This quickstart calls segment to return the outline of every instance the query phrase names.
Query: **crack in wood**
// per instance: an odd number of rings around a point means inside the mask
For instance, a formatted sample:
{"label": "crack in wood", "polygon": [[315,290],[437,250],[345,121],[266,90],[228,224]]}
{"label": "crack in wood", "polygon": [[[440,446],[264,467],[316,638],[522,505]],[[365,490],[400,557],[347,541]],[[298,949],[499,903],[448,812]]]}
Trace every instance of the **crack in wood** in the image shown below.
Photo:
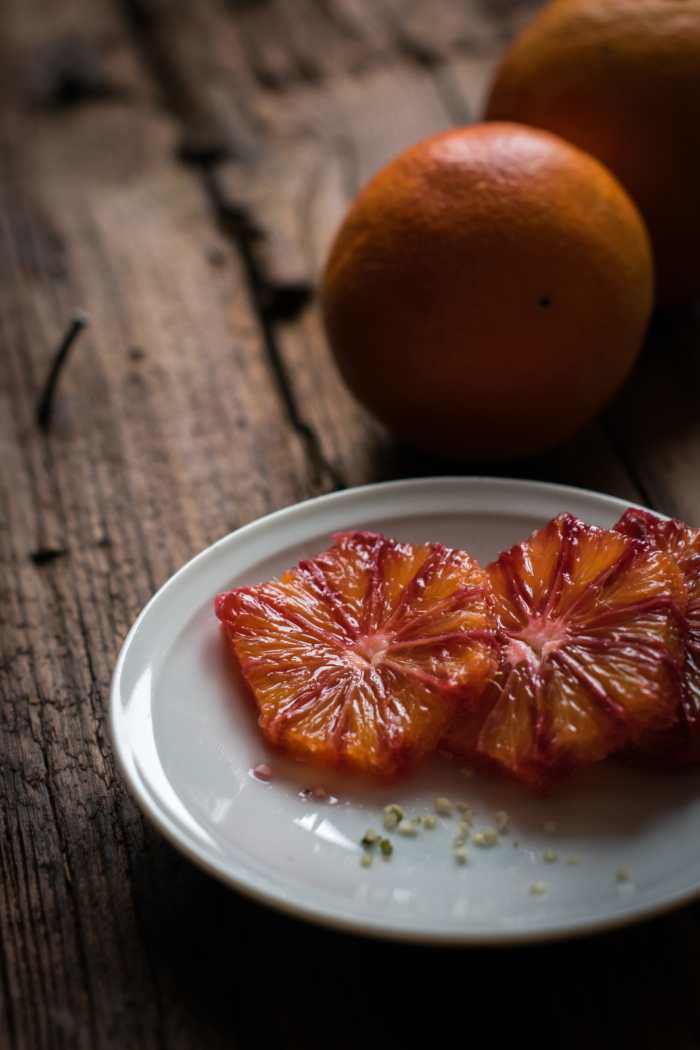
{"label": "crack in wood", "polygon": [[260,266],[253,249],[254,243],[260,234],[244,209],[233,206],[221,193],[214,167],[202,167],[202,174],[205,187],[222,232],[236,245],[245,267],[251,295],[258,317],[268,358],[291,425],[303,440],[313,474],[313,483],[316,488],[339,490],[347,487],[343,476],[323,455],[318,436],[302,417],[277,344],[274,322],[283,318],[287,320],[298,315],[311,297],[311,289],[304,285],[275,289]]}
{"label": "crack in wood", "polygon": [[40,548],[30,554],[30,559],[35,565],[40,566],[51,562],[68,554],[69,552],[67,548]]}
{"label": "crack in wood", "polygon": [[216,129],[215,117],[201,93],[202,85],[191,86],[184,71],[188,66],[175,60],[159,16],[159,9],[146,0],[117,0],[133,27],[136,40],[153,75],[159,84],[167,105],[183,124],[183,144],[179,150],[180,159],[199,168],[203,185],[221,230],[234,245],[245,268],[251,298],[259,323],[267,356],[290,424],[302,440],[310,466],[312,487],[318,491],[337,490],[348,486],[341,473],[323,454],[319,437],[302,416],[277,343],[275,323],[296,319],[314,295],[312,285],[305,281],[273,281],[254,248],[264,235],[245,208],[225,199],[216,177],[216,162],[227,156],[249,161],[259,148],[251,143],[258,137],[251,124],[247,125],[240,144],[225,141]]}
{"label": "crack in wood", "polygon": [[32,55],[26,67],[26,89],[30,102],[39,108],[58,109],[86,102],[116,98],[121,93],[111,81],[99,51],[90,40],[75,31],[44,43]]}
{"label": "crack in wood", "polygon": [[[112,0],[124,15],[131,29],[133,42],[153,80],[159,88],[165,105],[181,124],[182,138],[179,150],[180,159],[188,163],[209,164],[228,156],[248,160],[257,155],[262,147],[260,136],[252,118],[240,101],[221,89],[210,77],[197,50],[197,41],[181,26],[174,28],[167,19],[174,12],[151,0]],[[178,12],[187,21],[187,10],[181,7]]]}

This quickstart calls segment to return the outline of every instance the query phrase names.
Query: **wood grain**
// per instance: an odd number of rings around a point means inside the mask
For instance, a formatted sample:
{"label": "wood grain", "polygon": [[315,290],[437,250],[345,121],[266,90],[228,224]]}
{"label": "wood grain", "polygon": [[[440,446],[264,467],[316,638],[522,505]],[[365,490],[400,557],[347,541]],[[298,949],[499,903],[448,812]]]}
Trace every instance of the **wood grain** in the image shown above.
{"label": "wood grain", "polygon": [[[145,98],[139,80],[122,73],[108,98],[25,109],[9,91],[2,123],[0,319],[3,350],[0,409],[3,597],[2,690],[2,914],[5,1029],[2,1046],[157,1046],[159,975],[151,971],[133,886],[133,870],[148,849],[158,851],[115,773],[106,724],[109,681],[121,640],[150,594],[193,554],[239,524],[307,494],[308,463],[277,389],[239,259],[213,225],[200,181],[172,160],[178,132]],[[76,305],[89,310],[93,324],[74,350],[59,384],[51,430],[46,436],[35,426],[35,406],[52,354]],[[81,21],[83,54],[100,47],[101,33]],[[178,1004],[171,999],[163,1025],[177,1024]],[[24,5],[14,21],[19,52],[19,23],[31,14]],[[31,559],[38,550],[56,555],[39,565]]]}
{"label": "wood grain", "polygon": [[[196,552],[243,522],[320,491],[385,478],[486,469],[422,456],[396,443],[346,392],[329,357],[315,299],[327,249],[353,193],[394,153],[428,133],[477,116],[496,56],[538,3],[511,0],[12,0],[5,0],[0,20],[0,691],[0,1046],[13,1050],[54,1048],[372,1048],[439,1037],[455,1017],[465,1037],[515,1044],[532,1025],[556,1047],[699,1047],[697,909],[591,941],[511,951],[447,951],[363,941],[304,925],[261,909],[197,871],[144,823],[116,771],[106,724],[111,670],[124,634],[155,589]],[[548,457],[498,466],[499,473],[581,484],[676,511],[699,524],[696,319],[687,317],[657,324],[639,369],[611,411]],[[52,357],[76,307],[92,317],[60,377],[49,434],[36,427],[36,403]]]}

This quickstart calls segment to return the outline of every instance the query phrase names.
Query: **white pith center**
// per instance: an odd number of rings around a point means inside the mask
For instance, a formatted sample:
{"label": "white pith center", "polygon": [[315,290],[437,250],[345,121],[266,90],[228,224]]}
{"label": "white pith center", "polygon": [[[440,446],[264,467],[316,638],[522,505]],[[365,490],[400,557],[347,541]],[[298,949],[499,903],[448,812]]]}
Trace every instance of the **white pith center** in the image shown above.
{"label": "white pith center", "polygon": [[347,650],[347,656],[351,663],[362,669],[369,667],[376,667],[384,660],[389,643],[388,639],[380,634],[374,634],[360,639]]}
{"label": "white pith center", "polygon": [[568,637],[568,632],[564,623],[544,617],[538,617],[530,620],[526,627],[516,633],[511,634],[509,641],[506,647],[505,655],[509,662],[515,663],[523,661],[542,663],[555,651],[561,647]]}

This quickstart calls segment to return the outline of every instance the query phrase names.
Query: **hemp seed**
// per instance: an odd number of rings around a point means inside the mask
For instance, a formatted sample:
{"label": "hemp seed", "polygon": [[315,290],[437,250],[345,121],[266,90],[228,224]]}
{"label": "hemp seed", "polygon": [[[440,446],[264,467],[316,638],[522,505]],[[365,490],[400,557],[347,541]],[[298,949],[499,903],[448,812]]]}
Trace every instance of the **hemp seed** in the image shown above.
{"label": "hemp seed", "polygon": [[483,848],[489,848],[496,844],[498,837],[498,832],[491,828],[485,828],[484,830],[474,834],[472,840],[474,844]]}

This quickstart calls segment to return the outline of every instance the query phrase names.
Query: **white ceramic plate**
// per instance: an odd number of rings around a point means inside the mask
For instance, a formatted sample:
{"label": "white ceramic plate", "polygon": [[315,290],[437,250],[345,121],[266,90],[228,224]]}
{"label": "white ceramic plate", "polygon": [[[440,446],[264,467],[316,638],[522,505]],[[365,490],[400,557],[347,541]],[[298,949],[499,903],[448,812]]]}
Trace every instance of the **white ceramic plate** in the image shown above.
{"label": "white ceramic plate", "polygon": [[[437,478],[369,486],[322,497],[275,513],[227,536],[187,564],[150,600],[126,639],[115,670],[111,696],[111,731],[123,772],[141,807],[172,843],[203,868],[241,892],[297,916],[357,933],[445,944],[514,943],[592,932],[644,918],[685,902],[700,892],[700,772],[696,770],[667,775],[643,773],[606,763],[591,768],[548,799],[534,799],[516,784],[483,773],[466,779],[458,761],[433,753],[420,762],[408,780],[389,788],[286,759],[266,749],[213,610],[214,595],[233,586],[262,582],[328,547],[333,532],[364,527],[415,544],[431,540],[468,550],[484,564],[565,509],[594,525],[612,526],[628,504],[599,494],[547,484],[480,478]],[[397,801],[410,816],[431,812],[436,796],[466,799],[475,809],[477,827],[493,825],[495,810],[510,813],[508,830],[491,850],[470,846],[468,864],[459,867],[452,854],[457,818],[440,817],[437,828],[409,840],[393,833],[394,856],[362,868],[360,840],[368,826],[380,827],[384,805]],[[273,780],[263,784],[250,771],[263,762],[273,770]],[[546,864],[543,851],[556,849],[560,860]],[[547,883],[544,895],[530,894],[533,882]],[[614,872],[624,866],[631,880],[618,883]],[[555,835],[542,831],[548,821],[556,822]],[[576,866],[565,862],[574,853],[581,858]],[[304,791],[325,790],[325,798]]]}

